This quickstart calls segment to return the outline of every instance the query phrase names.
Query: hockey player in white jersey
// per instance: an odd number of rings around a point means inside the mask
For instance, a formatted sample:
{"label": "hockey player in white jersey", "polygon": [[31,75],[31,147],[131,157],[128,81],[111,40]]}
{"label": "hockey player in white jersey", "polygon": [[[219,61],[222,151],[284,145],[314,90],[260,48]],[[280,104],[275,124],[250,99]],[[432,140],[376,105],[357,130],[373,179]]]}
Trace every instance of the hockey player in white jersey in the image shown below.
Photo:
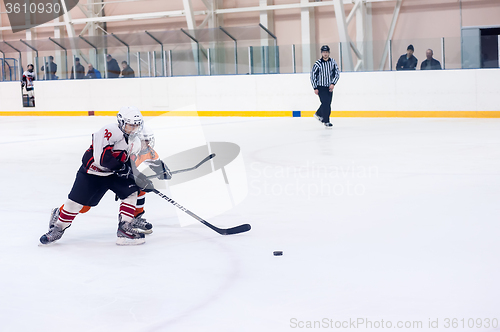
{"label": "hockey player in white jersey", "polygon": [[85,152],[72,189],[65,204],[60,208],[56,223],[51,223],[49,231],[40,238],[41,244],[48,244],[60,239],[77,215],[81,212],[85,212],[84,206],[96,206],[108,190],[112,190],[121,201],[118,218],[117,245],[130,245],[141,244],[145,242],[145,235],[132,227],[131,223],[134,217],[138,190],[148,192],[154,189],[152,182],[136,170],[135,166],[131,163],[130,156],[136,154],[140,151],[141,143],[137,136],[143,125],[143,119],[139,110],[134,107],[123,107],[117,115],[118,123],[107,125],[92,135],[92,146]]}
{"label": "hockey player in white jersey", "polygon": [[33,82],[35,81],[36,77],[33,64],[28,64],[27,69],[23,74],[22,80],[21,83],[22,88],[26,88],[26,93],[28,96],[33,107],[35,106],[34,91],[34,86]]}

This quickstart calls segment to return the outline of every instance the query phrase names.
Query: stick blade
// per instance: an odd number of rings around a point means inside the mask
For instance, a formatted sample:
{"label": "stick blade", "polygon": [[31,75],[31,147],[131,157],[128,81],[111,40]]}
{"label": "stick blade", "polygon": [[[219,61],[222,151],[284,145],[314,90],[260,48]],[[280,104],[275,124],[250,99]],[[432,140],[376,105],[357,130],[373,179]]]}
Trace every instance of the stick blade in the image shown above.
{"label": "stick blade", "polygon": [[231,228],[223,230],[222,235],[229,235],[241,233],[249,231],[251,229],[251,225],[247,224],[245,224]]}

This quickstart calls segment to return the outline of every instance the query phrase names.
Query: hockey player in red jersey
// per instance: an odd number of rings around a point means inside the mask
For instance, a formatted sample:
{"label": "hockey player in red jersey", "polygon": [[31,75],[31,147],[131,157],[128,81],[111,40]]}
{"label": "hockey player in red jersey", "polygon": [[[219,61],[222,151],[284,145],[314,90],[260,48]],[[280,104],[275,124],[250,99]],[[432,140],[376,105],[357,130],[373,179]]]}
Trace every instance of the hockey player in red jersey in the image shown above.
{"label": "hockey player in red jersey", "polygon": [[77,215],[84,212],[86,206],[96,206],[108,190],[112,190],[121,201],[118,218],[117,245],[133,245],[145,243],[145,235],[133,228],[131,223],[134,217],[137,199],[137,194],[140,189],[146,192],[154,189],[152,183],[143,174],[138,172],[131,162],[130,156],[139,153],[141,144],[138,137],[143,125],[143,119],[139,110],[134,107],[123,107],[117,115],[118,123],[107,125],[92,135],[92,144],[82,157],[82,165],[77,173],[75,181],[67,200],[60,210],[57,221],[51,223],[49,231],[40,238],[41,244],[48,244],[60,239]]}

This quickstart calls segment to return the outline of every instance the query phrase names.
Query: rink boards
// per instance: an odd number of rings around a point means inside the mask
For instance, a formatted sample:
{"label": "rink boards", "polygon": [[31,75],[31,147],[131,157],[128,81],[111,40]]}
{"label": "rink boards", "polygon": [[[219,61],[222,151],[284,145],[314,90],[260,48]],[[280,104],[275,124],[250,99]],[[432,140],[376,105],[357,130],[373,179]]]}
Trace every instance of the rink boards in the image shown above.
{"label": "rink boards", "polygon": [[[308,74],[235,75],[95,80],[35,81],[36,108],[23,108],[19,82],[4,82],[0,84],[0,115],[7,116],[32,115],[49,116],[113,116],[122,105],[136,105],[145,115],[186,116],[239,116],[262,117],[310,117],[319,105],[318,97],[313,93]],[[474,70],[419,71],[409,72],[359,72],[343,73],[335,89],[332,107],[332,117],[450,117],[473,118],[500,118],[500,69],[479,69]]]}

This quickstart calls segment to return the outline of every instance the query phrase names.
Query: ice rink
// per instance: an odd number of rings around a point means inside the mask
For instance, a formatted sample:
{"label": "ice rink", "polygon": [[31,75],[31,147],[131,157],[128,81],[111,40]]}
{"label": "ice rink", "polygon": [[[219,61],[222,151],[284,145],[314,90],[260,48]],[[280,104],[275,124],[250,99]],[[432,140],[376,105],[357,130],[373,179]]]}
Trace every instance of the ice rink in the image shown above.
{"label": "ice rink", "polygon": [[[245,118],[147,117],[157,136],[156,147],[162,157],[196,146],[200,140],[237,143],[244,166],[243,200],[219,215],[188,196],[178,197],[169,188],[161,189],[181,204],[221,228],[251,223],[251,232],[223,237],[200,223],[182,224],[174,206],[151,193],[147,195],[146,216],[155,229],[142,246],[122,247],[115,245],[118,207],[111,192],[106,195],[100,205],[78,218],[59,241],[49,246],[38,246],[40,236],[46,232],[51,209],[64,203],[84,153],[91,143],[91,134],[116,119],[112,117],[2,117],[0,148],[2,239],[0,243],[0,331],[11,332],[105,332],[202,331],[235,332],[318,330],[379,330],[387,328],[406,330],[459,331],[500,331],[500,119],[469,119],[333,118],[334,129],[326,129],[313,118]],[[211,203],[223,198],[207,185],[200,185],[196,200],[204,194]],[[285,252],[281,257],[272,256],[275,249]]]}

